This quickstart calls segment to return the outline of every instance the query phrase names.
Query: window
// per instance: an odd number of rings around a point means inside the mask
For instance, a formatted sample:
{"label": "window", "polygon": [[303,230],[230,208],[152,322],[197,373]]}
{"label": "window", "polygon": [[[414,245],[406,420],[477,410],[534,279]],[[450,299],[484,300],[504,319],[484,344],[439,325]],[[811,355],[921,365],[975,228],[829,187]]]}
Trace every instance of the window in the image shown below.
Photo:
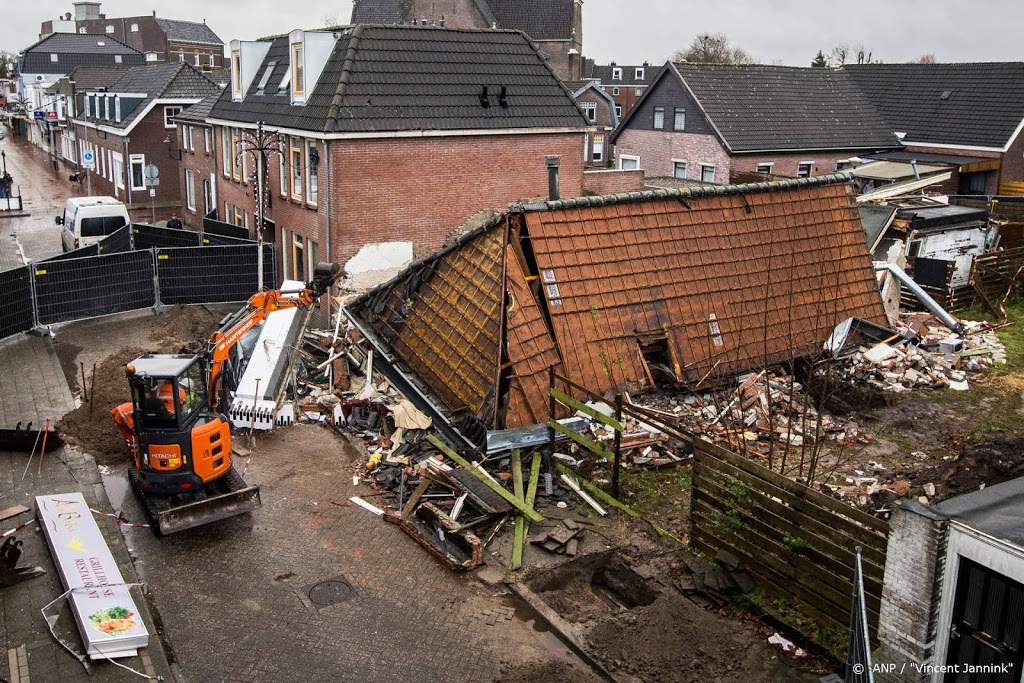
{"label": "window", "polygon": [[231,54],[231,62],[232,82],[233,92],[236,97],[241,97],[240,64],[239,50],[233,50]]}
{"label": "window", "polygon": [[806,161],[798,163],[797,170],[797,177],[804,178],[811,177],[813,173],[813,162]]}
{"label": "window", "polygon": [[292,245],[292,274],[294,280],[305,281],[305,250],[304,239],[301,235],[295,234]]}
{"label": "window", "polygon": [[133,32],[137,32],[139,31],[139,27],[137,23],[132,23],[130,26],[130,31]]}
{"label": "window", "polygon": [[257,86],[257,94],[263,94],[270,77],[277,64],[277,61],[271,61],[267,66]]}
{"label": "window", "polygon": [[222,172],[226,177],[230,177],[230,169],[232,168],[231,151],[230,130],[226,127],[221,127],[221,134],[222,158]]}
{"label": "window", "polygon": [[291,50],[292,70],[291,68],[293,94],[301,97],[304,93],[304,84],[303,43],[295,43],[291,45]]}
{"label": "window", "polygon": [[612,80],[622,80],[622,68],[615,67],[612,71]]}
{"label": "window", "polygon": [[622,106],[618,104],[615,105],[615,110],[616,116],[617,118],[621,118],[622,114]]}
{"label": "window", "polygon": [[230,128],[230,140],[232,160],[231,166],[232,170],[231,175],[235,181],[245,182],[245,160],[242,151],[240,130],[237,128]]}
{"label": "window", "polygon": [[190,211],[194,212],[196,208],[194,178],[194,174],[192,170],[186,168],[185,173],[185,190],[186,208]]}
{"label": "window", "polygon": [[315,140],[307,140],[306,155],[306,163],[307,173],[306,177],[307,191],[307,202],[314,205],[318,202],[318,167],[319,154],[317,148],[317,144]]}
{"label": "window", "polygon": [[52,63],[54,63],[58,62],[58,54],[54,53],[50,53],[50,59]]}
{"label": "window", "polygon": [[291,177],[291,198],[301,201],[302,197],[302,162],[303,150],[298,137],[292,136],[290,139],[290,153],[289,157],[292,168]]}
{"label": "window", "polygon": [[715,182],[715,165],[701,165],[701,181],[711,183]]}
{"label": "window", "polygon": [[638,86],[635,90],[635,95],[638,97],[642,96],[643,92],[643,88]]}
{"label": "window", "polygon": [[644,68],[639,68],[639,67],[635,69],[635,80],[643,81],[645,77],[645,72]]}
{"label": "window", "polygon": [[589,121],[594,122],[596,121],[597,106],[596,103],[586,102],[581,102],[580,105]]}
{"label": "window", "polygon": [[654,107],[654,114],[653,125],[654,129],[664,129],[665,117],[665,112],[664,107]]}
{"label": "window", "polygon": [[164,106],[164,128],[175,128],[175,124],[171,119],[183,110],[183,106]]}
{"label": "window", "polygon": [[204,207],[203,212],[204,216],[209,213],[214,204],[212,194],[212,184],[210,179],[203,179],[203,187]]}
{"label": "window", "polygon": [[213,54],[211,54],[209,58],[209,63],[211,67],[216,67],[216,59],[217,55]]}
{"label": "window", "polygon": [[685,129],[685,108],[674,108],[674,130],[681,131]]}
{"label": "window", "polygon": [[595,162],[603,161],[603,157],[605,138],[603,134],[594,134],[592,160]]}
{"label": "window", "polygon": [[148,52],[145,57],[147,62],[154,62],[158,60],[158,56],[157,53],[153,52]]}
{"label": "window", "polygon": [[87,32],[87,28],[83,27],[79,28],[79,33],[82,34],[86,34]]}
{"label": "window", "polygon": [[620,94],[620,88],[615,86],[612,90],[612,95],[615,96],[619,96]]}
{"label": "window", "polygon": [[211,130],[208,128],[204,128],[204,133],[203,150],[205,154],[209,154],[211,150]]}
{"label": "window", "polygon": [[125,189],[124,179],[123,156],[117,152],[112,155],[113,165],[113,179],[117,189]]}
{"label": "window", "polygon": [[583,154],[583,158],[584,162],[588,161],[589,157],[590,141],[590,135],[585,133],[584,137]]}
{"label": "window", "polygon": [[290,279],[290,272],[289,264],[290,260],[287,253],[287,247],[290,243],[291,235],[290,231],[282,227],[280,231],[282,266],[282,278],[286,280]]}
{"label": "window", "polygon": [[193,136],[193,126],[185,126],[186,132],[187,146],[190,152],[194,152],[195,150]]}
{"label": "window", "polygon": [[185,59],[183,50],[179,50],[178,55],[178,59],[179,63],[184,63]]}
{"label": "window", "polygon": [[115,29],[113,25],[107,25],[105,28],[105,32],[109,34],[113,34]]}
{"label": "window", "polygon": [[673,177],[679,179],[686,179],[686,171],[687,165],[685,161],[677,161],[673,160]]}
{"label": "window", "polygon": [[773,170],[773,163],[761,163],[756,166],[755,172],[765,174],[772,174]]}
{"label": "window", "polygon": [[288,176],[286,166],[287,149],[284,141],[279,142],[279,152],[278,156],[279,160],[279,187],[281,197],[286,197],[288,193]]}
{"label": "window", "polygon": [[636,170],[640,168],[640,156],[621,155],[619,159],[619,168],[622,170]]}
{"label": "window", "polygon": [[132,190],[146,190],[144,179],[145,155],[134,154],[130,156],[130,177]]}
{"label": "window", "polygon": [[853,168],[853,164],[848,160],[837,160],[836,165],[836,171],[840,171],[848,169]]}

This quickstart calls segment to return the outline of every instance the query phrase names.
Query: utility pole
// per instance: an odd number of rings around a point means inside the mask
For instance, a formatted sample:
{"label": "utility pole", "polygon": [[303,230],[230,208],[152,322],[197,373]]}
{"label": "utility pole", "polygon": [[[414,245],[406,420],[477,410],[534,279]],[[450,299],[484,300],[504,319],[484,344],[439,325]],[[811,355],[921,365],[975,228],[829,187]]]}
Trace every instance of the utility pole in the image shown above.
{"label": "utility pole", "polygon": [[244,131],[244,136],[240,143],[238,154],[248,152],[252,154],[255,168],[250,178],[253,183],[257,245],[258,290],[263,290],[264,284],[263,231],[265,226],[266,205],[267,191],[266,193],[267,162],[268,154],[279,153],[279,137],[277,133],[265,133],[263,121],[259,121],[255,131]]}

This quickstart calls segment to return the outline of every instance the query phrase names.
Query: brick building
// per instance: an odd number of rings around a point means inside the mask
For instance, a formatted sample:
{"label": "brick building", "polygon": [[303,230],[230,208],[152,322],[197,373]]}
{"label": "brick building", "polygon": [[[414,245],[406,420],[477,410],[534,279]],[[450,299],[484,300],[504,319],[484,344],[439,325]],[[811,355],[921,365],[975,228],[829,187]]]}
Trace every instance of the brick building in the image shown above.
{"label": "brick building", "polygon": [[198,102],[203,98],[220,92],[220,87],[189,64],[166,64],[131,69],[105,91],[86,93],[83,111],[75,120],[80,156],[87,149],[94,151],[97,165],[91,175],[94,194],[116,196],[134,209],[149,209],[151,204],[149,190],[144,181],[144,168],[151,163],[159,169],[159,184],[155,189],[154,205],[167,209],[176,209],[182,198],[182,188],[179,181],[179,158],[174,142],[176,130],[174,117],[185,108]]}
{"label": "brick building", "polygon": [[954,176],[944,188],[947,192],[963,194],[1001,194],[1024,195],[1024,78],[1024,62],[1008,63],[908,64],[847,65],[843,68],[861,91],[876,107],[891,129],[901,134],[905,152],[891,158],[956,164]]}
{"label": "brick building", "polygon": [[584,160],[587,168],[608,168],[613,157],[610,145],[610,136],[619,122],[614,101],[596,80],[586,80],[565,83],[593,126],[593,130],[588,134],[585,144]]}
{"label": "brick building", "polygon": [[649,176],[663,176],[707,182],[728,183],[739,174],[759,173],[770,176],[807,177],[827,174],[847,167],[852,157],[901,147],[896,135],[842,70],[769,66],[688,65],[669,62],[659,71],[647,93],[612,135],[620,168],[643,168]]}
{"label": "brick building", "polygon": [[659,67],[652,66],[647,61],[640,65],[617,65],[614,61],[607,65],[597,65],[589,61],[586,66],[586,77],[597,80],[613,99],[616,113],[620,122],[624,119],[643,96],[659,71]]}
{"label": "brick building", "polygon": [[202,218],[217,211],[218,160],[213,127],[206,119],[222,93],[218,92],[187,108],[174,118],[177,128],[176,140],[173,147],[181,157],[179,181],[181,189],[181,211],[178,215],[189,227],[202,228]]}
{"label": "brick building", "polygon": [[[72,120],[84,111],[86,93],[98,91],[112,87],[128,70],[124,67],[83,67],[75,67],[67,76],[62,77],[46,91],[48,98],[55,99],[62,97],[68,119]],[[65,124],[58,127],[60,134],[59,142],[55,140],[56,148],[55,154],[66,166],[76,171],[80,169],[79,149],[76,126]]]}
{"label": "brick building", "polygon": [[584,77],[582,6],[581,0],[355,0],[351,23],[408,24],[457,28],[489,28],[521,30],[529,36],[557,75],[564,80],[578,80]]}
{"label": "brick building", "polygon": [[58,20],[49,20],[42,23],[40,37],[60,31],[107,36],[123,43],[144,54],[148,63],[162,63],[167,62],[185,63],[208,70],[223,67],[224,42],[204,22],[187,21],[158,17],[155,10],[149,15],[114,18],[100,12],[101,2],[74,2],[74,14],[68,13]]}
{"label": "brick building", "polygon": [[582,147],[590,125],[566,88],[551,72],[528,39],[521,32],[420,27],[359,26],[320,31],[297,31],[262,42],[231,42],[233,81],[204,118],[212,127],[216,156],[216,201],[220,220],[255,227],[253,182],[257,156],[249,152],[259,122],[264,123],[267,153],[267,217],[282,258],[281,274],[300,280],[317,259],[346,263],[366,244],[410,243],[421,256],[442,246],[451,233],[476,213],[522,199],[545,196],[548,190],[547,157],[559,157],[561,193],[575,196],[581,193],[583,164]]}

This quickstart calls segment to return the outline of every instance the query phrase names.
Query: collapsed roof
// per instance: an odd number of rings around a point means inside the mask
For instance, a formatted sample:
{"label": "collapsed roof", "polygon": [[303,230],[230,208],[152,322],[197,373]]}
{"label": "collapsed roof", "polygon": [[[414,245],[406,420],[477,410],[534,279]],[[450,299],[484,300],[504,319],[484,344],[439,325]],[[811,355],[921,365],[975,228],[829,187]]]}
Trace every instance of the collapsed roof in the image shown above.
{"label": "collapsed roof", "polygon": [[886,321],[848,174],[768,183],[646,192],[514,206],[491,222],[351,303],[346,312],[368,339],[443,419],[472,416],[476,432],[547,422],[549,368],[596,394],[644,391],[660,378],[689,387],[816,353],[836,324],[854,315],[883,326]]}

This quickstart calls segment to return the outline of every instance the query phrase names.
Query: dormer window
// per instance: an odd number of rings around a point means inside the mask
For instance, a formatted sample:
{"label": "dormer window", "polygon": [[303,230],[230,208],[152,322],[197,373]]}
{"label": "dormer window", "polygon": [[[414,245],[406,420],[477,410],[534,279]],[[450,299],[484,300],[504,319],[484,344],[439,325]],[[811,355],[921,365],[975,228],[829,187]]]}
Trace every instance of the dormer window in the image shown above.
{"label": "dormer window", "polygon": [[622,68],[618,67],[614,67],[612,70],[612,80],[622,80]]}
{"label": "dormer window", "polygon": [[231,54],[231,67],[233,92],[235,96],[240,98],[242,93],[240,70],[240,54],[239,50],[233,50]]}
{"label": "dormer window", "polygon": [[117,64],[122,64],[123,60],[122,55],[114,55],[114,63]]}
{"label": "dormer window", "polygon": [[303,59],[304,51],[302,43],[293,43],[291,46],[292,80],[292,87],[293,95],[297,97],[304,97],[304,66]]}
{"label": "dormer window", "polygon": [[139,25],[136,23],[132,23],[130,26],[130,31],[133,32],[138,32],[139,30]]}
{"label": "dormer window", "polygon": [[113,25],[107,25],[105,28],[105,32],[109,34],[113,34],[115,29]]}
{"label": "dormer window", "polygon": [[154,62],[158,60],[158,56],[157,53],[153,52],[148,52],[145,56],[147,62]]}
{"label": "dormer window", "polygon": [[275,61],[271,61],[266,67],[257,87],[257,94],[263,94],[271,76],[277,64]]}
{"label": "dormer window", "polygon": [[58,54],[56,53],[51,53],[50,56],[50,60],[53,64],[54,63],[58,62]]}
{"label": "dormer window", "polygon": [[644,80],[645,76],[645,68],[635,68],[635,80],[640,81]]}
{"label": "dormer window", "polygon": [[179,60],[178,58],[179,63],[184,63],[185,59],[183,50],[179,50],[178,55]]}

